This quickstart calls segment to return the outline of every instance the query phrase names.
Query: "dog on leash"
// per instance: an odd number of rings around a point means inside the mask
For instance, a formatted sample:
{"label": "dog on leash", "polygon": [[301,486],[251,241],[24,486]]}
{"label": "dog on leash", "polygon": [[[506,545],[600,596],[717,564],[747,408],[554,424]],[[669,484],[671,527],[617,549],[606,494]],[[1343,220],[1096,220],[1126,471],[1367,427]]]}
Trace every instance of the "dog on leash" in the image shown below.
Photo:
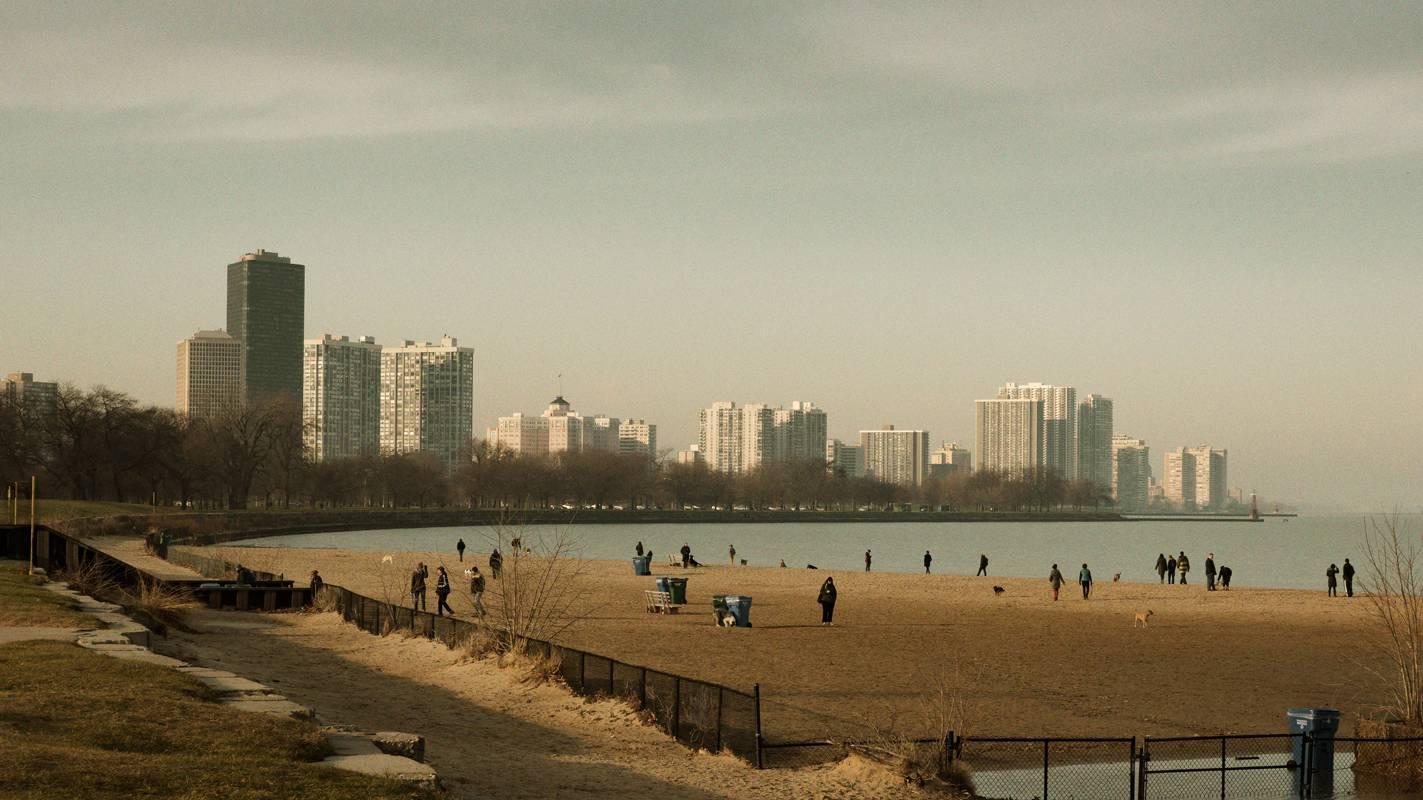
{"label": "dog on leash", "polygon": [[994,585],[993,590],[995,596],[1000,596],[1005,593],[1005,589],[1001,586]]}
{"label": "dog on leash", "polygon": [[1139,612],[1135,613],[1133,624],[1134,628],[1138,626],[1143,627],[1147,627],[1149,618],[1154,612],[1149,609],[1143,612]]}

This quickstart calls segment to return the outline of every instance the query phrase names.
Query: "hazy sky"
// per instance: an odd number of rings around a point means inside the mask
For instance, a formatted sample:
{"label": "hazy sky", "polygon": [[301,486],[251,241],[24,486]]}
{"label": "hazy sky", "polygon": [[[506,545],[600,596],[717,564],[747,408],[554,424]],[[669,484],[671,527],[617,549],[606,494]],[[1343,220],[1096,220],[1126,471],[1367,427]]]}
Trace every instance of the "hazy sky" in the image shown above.
{"label": "hazy sky", "polygon": [[1423,353],[1418,326],[1423,280],[1423,6],[1408,3],[1024,4],[568,3],[564,4],[10,3],[0,7],[0,372],[27,369],[43,378],[112,385],[155,403],[172,404],[176,340],[224,322],[225,264],[260,246],[307,264],[307,333],[373,334],[382,342],[453,334],[476,349],[476,430],[513,411],[538,412],[555,392],[558,372],[577,410],[649,418],[666,448],[694,441],[697,409],[715,400],[819,403],[836,437],[886,422],[973,444],[973,403],[1007,380],[1067,383],[1115,398],[1117,430],[1149,439],[1157,472],[1165,449],[1200,442],[1230,449],[1230,484],[1317,506],[1423,506]]}

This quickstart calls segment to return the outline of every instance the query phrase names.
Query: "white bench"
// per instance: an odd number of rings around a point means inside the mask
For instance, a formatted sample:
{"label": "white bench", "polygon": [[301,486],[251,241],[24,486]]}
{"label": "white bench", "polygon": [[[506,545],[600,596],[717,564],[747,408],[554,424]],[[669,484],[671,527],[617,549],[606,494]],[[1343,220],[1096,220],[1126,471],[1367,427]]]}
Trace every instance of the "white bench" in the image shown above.
{"label": "white bench", "polygon": [[679,612],[679,606],[672,604],[669,592],[650,590],[644,592],[647,613],[656,613],[675,614]]}

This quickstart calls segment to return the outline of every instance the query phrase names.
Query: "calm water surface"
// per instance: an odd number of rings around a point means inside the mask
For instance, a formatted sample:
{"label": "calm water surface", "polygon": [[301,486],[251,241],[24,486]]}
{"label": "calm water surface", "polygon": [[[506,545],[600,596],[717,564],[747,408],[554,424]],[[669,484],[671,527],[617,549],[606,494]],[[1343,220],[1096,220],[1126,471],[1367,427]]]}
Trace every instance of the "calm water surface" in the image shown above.
{"label": "calm water surface", "polygon": [[[776,566],[783,558],[790,568],[815,564],[822,569],[863,569],[863,553],[870,548],[875,571],[921,572],[924,550],[932,551],[935,573],[974,574],[980,552],[990,557],[989,575],[1044,576],[1055,561],[1072,580],[1081,563],[1088,562],[1100,582],[1120,571],[1123,580],[1156,581],[1154,566],[1158,553],[1186,552],[1192,564],[1191,582],[1202,582],[1205,556],[1213,551],[1217,565],[1229,565],[1233,571],[1232,585],[1324,589],[1326,568],[1349,557],[1363,573],[1366,515],[1271,518],[1261,522],[1134,521],[1107,523],[1070,522],[922,523],[592,524],[571,527],[584,557],[596,559],[629,558],[638,540],[655,552],[655,566],[687,542],[702,563],[726,564],[729,544],[752,565]],[[473,551],[488,551],[495,530],[487,527],[450,527],[305,534],[249,540],[246,546],[454,552],[454,543],[462,537]],[[1417,543],[1423,527],[1423,514],[1399,518],[1411,541]],[[523,532],[527,540],[553,532],[552,526],[531,526]]]}

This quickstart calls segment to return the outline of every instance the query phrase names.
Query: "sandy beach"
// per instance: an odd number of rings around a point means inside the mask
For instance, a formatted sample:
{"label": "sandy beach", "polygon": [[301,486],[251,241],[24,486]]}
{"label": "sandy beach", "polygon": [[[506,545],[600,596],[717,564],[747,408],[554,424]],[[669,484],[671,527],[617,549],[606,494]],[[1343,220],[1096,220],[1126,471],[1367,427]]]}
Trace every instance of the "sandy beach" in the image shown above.
{"label": "sandy beach", "polygon": [[[740,688],[762,685],[764,729],[771,740],[857,735],[890,729],[910,735],[937,735],[947,704],[959,707],[951,716],[961,731],[987,736],[1130,736],[1282,731],[1288,707],[1315,705],[1339,708],[1347,720],[1370,711],[1384,693],[1371,667],[1366,599],[1329,598],[1322,592],[1249,588],[1210,592],[1197,582],[1185,587],[1098,581],[1092,599],[1084,601],[1075,582],[1064,586],[1060,601],[1053,603],[1046,580],[721,566],[688,570],[655,565],[654,573],[689,577],[688,604],[677,616],[647,614],[642,603],[652,579],[632,575],[628,562],[594,561],[585,563],[586,616],[562,641],[612,658]],[[224,554],[255,567],[301,577],[318,568],[326,580],[378,598],[401,587],[415,563],[445,564],[454,577],[453,605],[460,616],[471,615],[463,566],[487,563],[485,554],[467,553],[464,565],[452,553],[392,553],[394,564],[383,565],[380,551],[226,548]],[[752,595],[752,629],[720,630],[711,623],[710,598],[714,594]],[[832,574],[840,588],[834,627],[822,627],[816,597],[821,582]],[[1133,614],[1150,608],[1154,613],[1146,629],[1133,627]],[[1074,579],[1077,565],[1061,565],[1065,575]]]}

